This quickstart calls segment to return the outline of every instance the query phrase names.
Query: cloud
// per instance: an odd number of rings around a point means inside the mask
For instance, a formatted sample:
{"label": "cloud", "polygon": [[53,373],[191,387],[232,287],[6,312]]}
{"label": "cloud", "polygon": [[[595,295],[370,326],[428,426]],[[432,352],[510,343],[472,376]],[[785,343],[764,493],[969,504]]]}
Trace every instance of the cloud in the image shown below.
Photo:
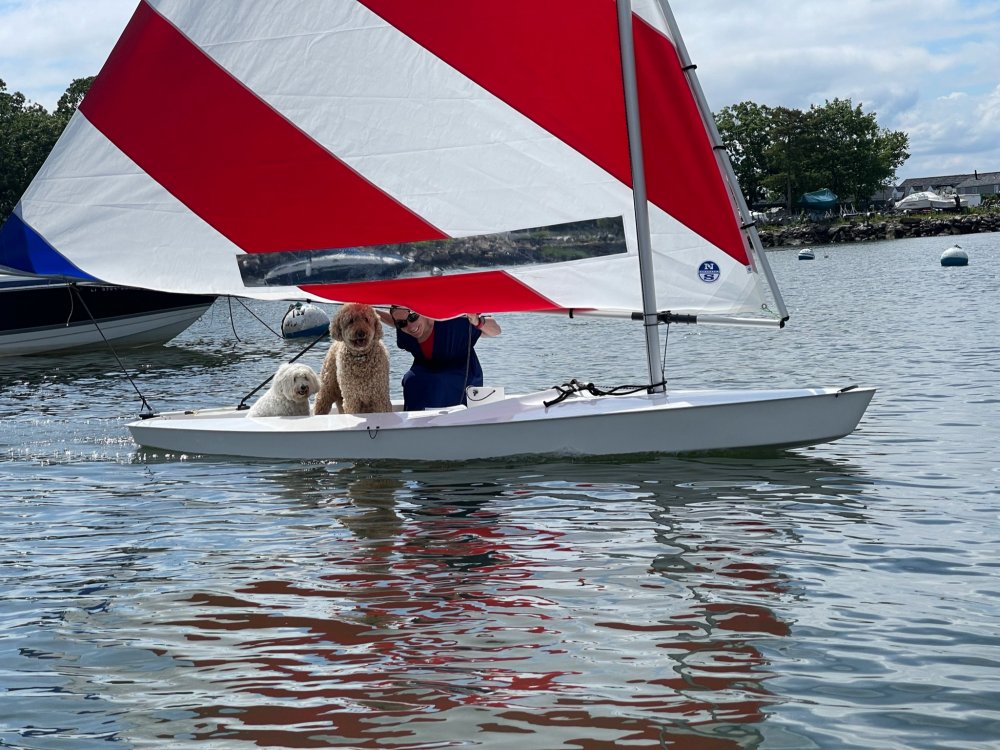
{"label": "cloud", "polygon": [[[997,88],[996,60],[1000,59],[1000,2],[996,0],[938,0],[922,3],[911,0],[840,0],[836,2],[785,0],[676,0],[671,4],[713,111],[741,101],[803,109],[835,98],[848,99],[877,115],[880,126],[909,133],[912,156],[899,172],[900,178],[958,171],[1000,171],[1000,95]],[[135,8],[137,0],[0,0],[0,75],[10,91],[17,90],[51,110],[73,79],[96,74]]]}
{"label": "cloud", "polygon": [[837,3],[808,3],[789,0],[750,0],[736,4],[726,0],[674,0],[673,9],[713,110],[741,101],[804,109],[834,98],[849,99],[877,115],[880,126],[909,133],[912,156],[898,173],[900,177],[961,172],[1000,170],[995,61],[1000,57],[1000,4],[994,0],[939,0],[933,3],[915,3],[908,0],[843,0]]}
{"label": "cloud", "polygon": [[51,110],[74,79],[96,75],[137,5],[137,0],[6,0],[0,3],[0,78],[6,82],[8,92],[20,91],[31,100]]}

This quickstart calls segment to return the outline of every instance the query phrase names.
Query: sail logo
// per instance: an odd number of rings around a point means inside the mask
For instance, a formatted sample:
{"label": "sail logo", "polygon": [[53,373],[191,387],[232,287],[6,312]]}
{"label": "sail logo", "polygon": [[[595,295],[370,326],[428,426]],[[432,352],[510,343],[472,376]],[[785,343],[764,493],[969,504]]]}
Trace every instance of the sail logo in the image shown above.
{"label": "sail logo", "polygon": [[698,274],[702,281],[708,283],[712,283],[718,280],[721,276],[721,270],[718,264],[712,261],[704,261],[699,267]]}

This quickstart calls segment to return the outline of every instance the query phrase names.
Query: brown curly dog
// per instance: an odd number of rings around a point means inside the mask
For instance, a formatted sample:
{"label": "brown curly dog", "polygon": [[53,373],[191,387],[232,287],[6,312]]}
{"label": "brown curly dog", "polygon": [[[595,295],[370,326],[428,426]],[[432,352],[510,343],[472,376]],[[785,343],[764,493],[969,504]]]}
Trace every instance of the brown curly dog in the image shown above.
{"label": "brown curly dog", "polygon": [[314,404],[314,414],[327,414],[335,404],[339,413],[375,413],[392,411],[389,390],[389,355],[383,339],[382,326],[373,308],[366,304],[349,303],[340,307],[330,322],[331,345],[320,371],[320,389]]}

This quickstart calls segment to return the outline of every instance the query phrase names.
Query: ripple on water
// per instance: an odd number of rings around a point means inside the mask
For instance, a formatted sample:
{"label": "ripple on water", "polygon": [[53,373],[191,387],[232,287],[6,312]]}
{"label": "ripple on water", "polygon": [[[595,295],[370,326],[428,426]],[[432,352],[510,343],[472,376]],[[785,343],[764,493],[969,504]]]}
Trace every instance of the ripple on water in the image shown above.
{"label": "ripple on water", "polygon": [[[1000,428],[991,413],[997,376],[995,273],[944,277],[933,266],[941,252],[934,241],[834,248],[810,270],[774,252],[775,273],[791,293],[792,319],[773,350],[747,331],[671,331],[669,362],[672,387],[731,386],[861,382],[880,388],[858,432],[837,443],[777,456],[402,465],[353,462],[253,462],[135,451],[124,426],[140,409],[135,393],[101,357],[0,366],[0,666],[5,688],[0,743],[23,748],[134,746],[425,748],[663,748],[991,748],[1000,734],[998,469],[992,453]],[[238,310],[233,325],[219,307],[170,346],[124,359],[156,410],[237,402],[295,347],[252,334],[260,325]],[[644,377],[643,357],[618,353],[639,330],[623,322],[505,316],[504,337],[477,347],[491,378],[517,389],[553,385],[547,373],[565,371],[603,384]],[[891,293],[871,286],[889,258],[897,271]],[[257,313],[279,319],[286,305],[260,305]],[[558,338],[566,351],[525,345]],[[934,325],[913,325],[915,308]],[[393,356],[395,384],[403,361]]]}

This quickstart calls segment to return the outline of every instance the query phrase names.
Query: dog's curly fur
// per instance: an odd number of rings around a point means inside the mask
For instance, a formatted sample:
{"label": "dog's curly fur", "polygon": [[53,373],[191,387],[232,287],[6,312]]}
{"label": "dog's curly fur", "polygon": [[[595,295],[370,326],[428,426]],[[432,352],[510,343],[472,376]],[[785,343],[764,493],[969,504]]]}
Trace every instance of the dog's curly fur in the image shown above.
{"label": "dog's curly fur", "polygon": [[310,414],[309,398],[320,390],[320,381],[313,369],[306,364],[284,363],[277,370],[268,391],[255,402],[249,411],[249,416],[257,417],[274,416],[306,416]]}
{"label": "dog's curly fur", "polygon": [[389,355],[383,340],[382,324],[371,306],[358,303],[348,303],[339,308],[330,322],[331,345],[320,371],[320,389],[315,402],[314,413],[326,415],[335,404],[339,413],[379,413],[392,411],[389,389]]}

